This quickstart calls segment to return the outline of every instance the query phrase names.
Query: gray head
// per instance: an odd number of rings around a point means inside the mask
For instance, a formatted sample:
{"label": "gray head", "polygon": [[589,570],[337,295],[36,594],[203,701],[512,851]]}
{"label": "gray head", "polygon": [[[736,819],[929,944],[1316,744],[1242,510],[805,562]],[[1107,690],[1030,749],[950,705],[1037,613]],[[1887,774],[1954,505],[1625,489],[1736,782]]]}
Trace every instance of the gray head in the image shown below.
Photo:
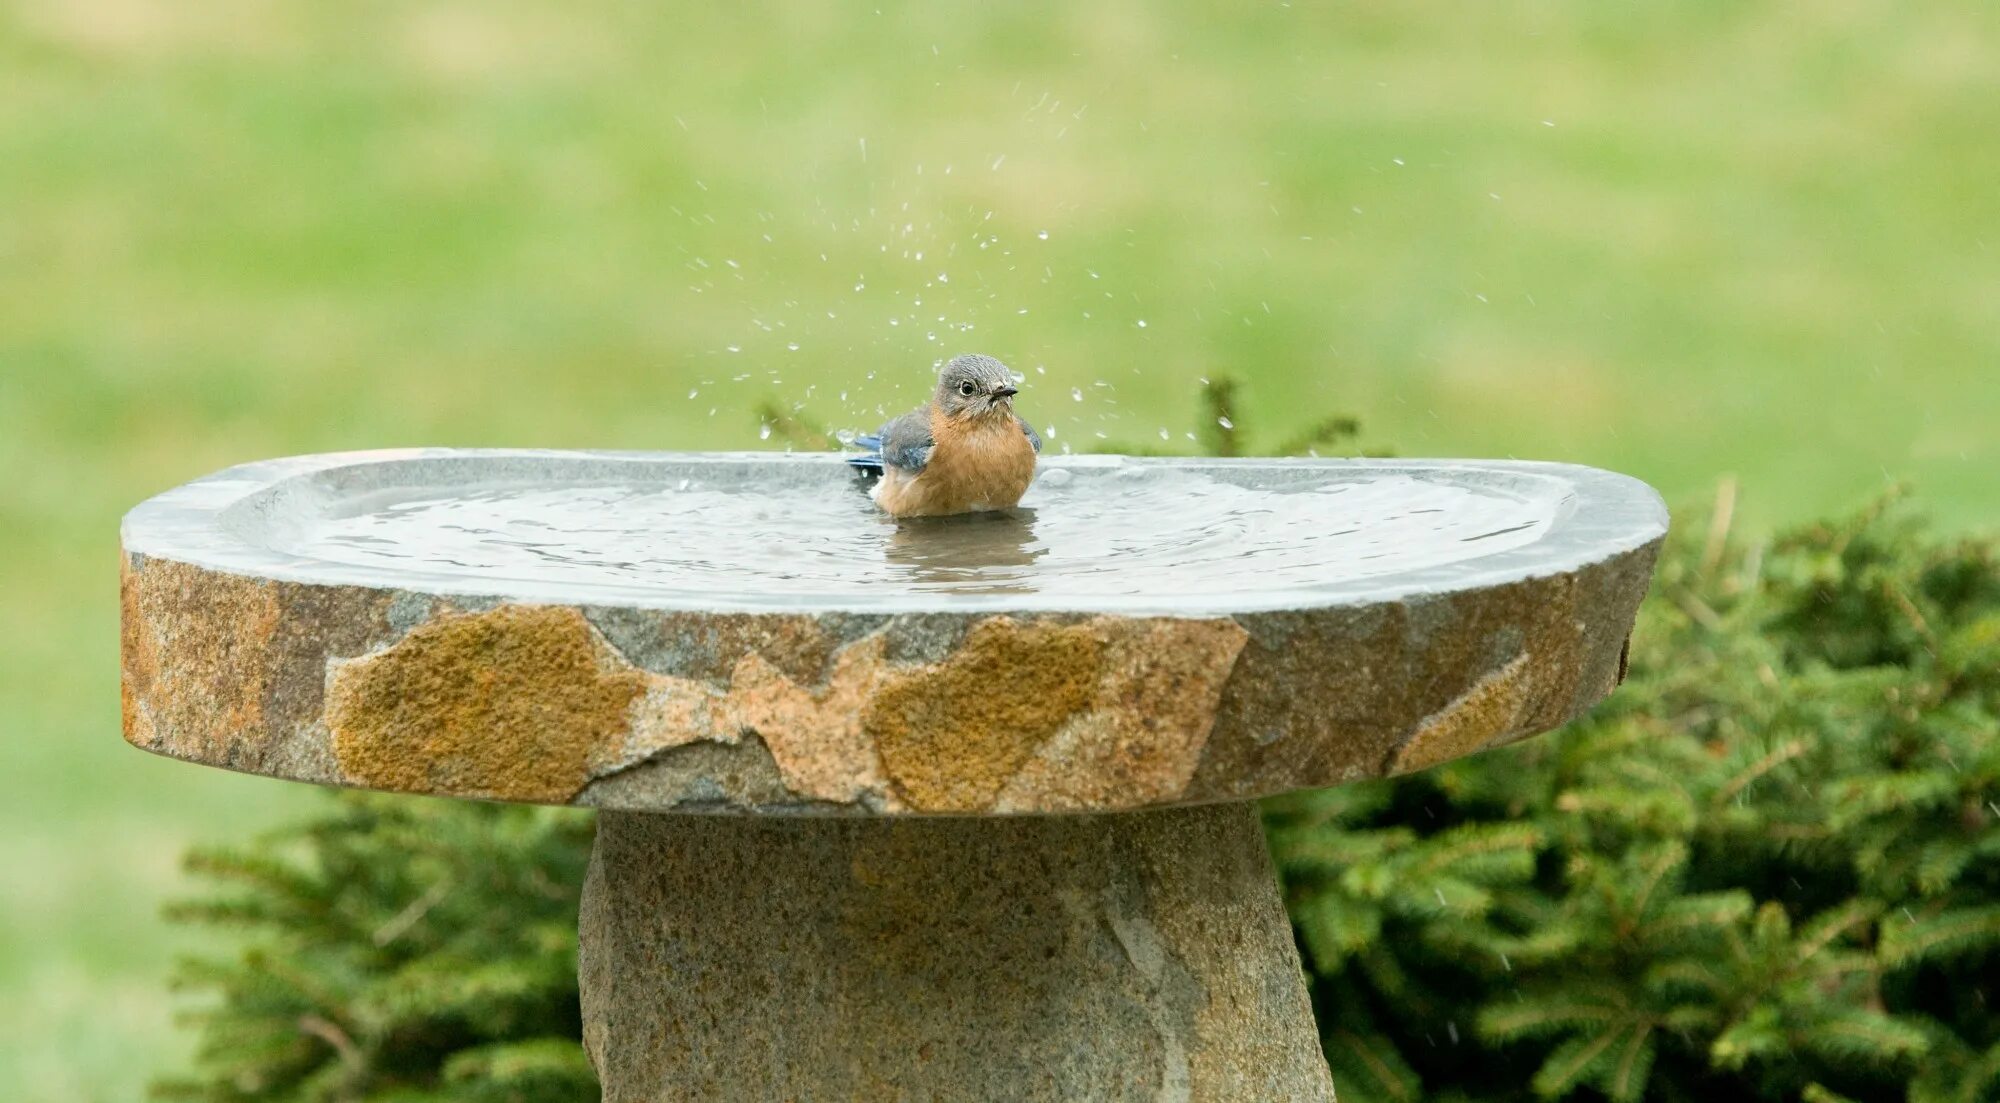
{"label": "gray head", "polygon": [[989,356],[969,354],[955,357],[942,368],[934,402],[945,415],[954,419],[1012,415],[1011,399],[1016,393],[1015,378],[1003,362]]}

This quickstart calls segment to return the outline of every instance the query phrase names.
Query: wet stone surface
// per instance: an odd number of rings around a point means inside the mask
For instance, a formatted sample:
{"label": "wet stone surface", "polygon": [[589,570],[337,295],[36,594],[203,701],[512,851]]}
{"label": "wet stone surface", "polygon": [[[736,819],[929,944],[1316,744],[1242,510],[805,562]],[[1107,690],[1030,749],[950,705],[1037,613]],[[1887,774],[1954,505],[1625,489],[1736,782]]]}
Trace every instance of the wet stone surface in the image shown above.
{"label": "wet stone surface", "polygon": [[[885,528],[836,457],[424,452],[305,457],[233,469],[156,498],[127,517],[123,582],[125,733],[134,745],[191,761],[306,781],[398,791],[633,810],[878,815],[1111,811],[1232,800],[1422,768],[1562,724],[1608,693],[1666,521],[1656,496],[1629,478],[1564,465],[1338,461],[1052,461],[1020,514]],[[734,494],[762,503],[745,517],[686,508]],[[729,559],[754,536],[771,554]],[[636,503],[633,518],[583,492]],[[644,526],[699,525],[700,540]],[[582,495],[592,509],[533,507]],[[1106,517],[1103,533],[1075,529],[1088,516]],[[521,548],[522,521],[544,530]]]}

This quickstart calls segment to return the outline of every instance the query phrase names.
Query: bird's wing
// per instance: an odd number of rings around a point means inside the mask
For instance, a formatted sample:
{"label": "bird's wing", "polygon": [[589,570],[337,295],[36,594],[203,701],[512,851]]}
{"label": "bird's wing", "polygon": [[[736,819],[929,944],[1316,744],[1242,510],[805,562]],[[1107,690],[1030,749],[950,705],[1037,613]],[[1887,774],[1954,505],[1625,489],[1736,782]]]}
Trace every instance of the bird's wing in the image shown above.
{"label": "bird's wing", "polygon": [[879,431],[882,459],[886,465],[900,468],[913,474],[921,471],[927,463],[935,446],[930,427],[930,421],[927,410],[919,409],[888,422]]}
{"label": "bird's wing", "polygon": [[885,466],[892,466],[914,473],[921,471],[927,462],[934,444],[930,433],[928,411],[920,409],[890,421],[874,434],[855,437],[854,444],[865,451],[847,458],[848,464],[865,471],[881,472]]}
{"label": "bird's wing", "polygon": [[1043,445],[1042,439],[1035,429],[1025,420],[1016,415],[1016,419],[1032,446],[1035,452],[1039,453],[1042,449]]}

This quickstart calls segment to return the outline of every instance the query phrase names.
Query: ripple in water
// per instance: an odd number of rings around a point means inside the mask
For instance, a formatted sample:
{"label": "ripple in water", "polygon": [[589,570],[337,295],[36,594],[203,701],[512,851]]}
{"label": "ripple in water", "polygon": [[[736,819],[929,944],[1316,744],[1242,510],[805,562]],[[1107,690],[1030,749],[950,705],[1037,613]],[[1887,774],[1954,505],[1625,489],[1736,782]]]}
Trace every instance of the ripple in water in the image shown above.
{"label": "ripple in water", "polygon": [[1252,489],[1198,475],[1133,469],[1085,476],[1060,468],[1045,471],[1018,511],[894,523],[881,515],[857,485],[786,486],[775,497],[705,486],[696,478],[670,484],[496,485],[371,496],[323,519],[287,550],[305,557],[388,570],[444,570],[495,579],[688,592],[861,596],[884,592],[1172,597],[1318,587],[1475,558],[1533,542],[1555,518],[1559,497],[1526,497],[1393,475],[1282,489]]}

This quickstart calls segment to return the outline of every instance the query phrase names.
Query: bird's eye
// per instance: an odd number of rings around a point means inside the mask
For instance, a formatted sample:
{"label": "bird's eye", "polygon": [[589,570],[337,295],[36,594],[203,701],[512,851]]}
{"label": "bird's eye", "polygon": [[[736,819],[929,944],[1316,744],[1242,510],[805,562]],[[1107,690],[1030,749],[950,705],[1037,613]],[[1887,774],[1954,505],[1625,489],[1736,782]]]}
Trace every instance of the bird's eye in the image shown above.
{"label": "bird's eye", "polygon": [[973,383],[969,381],[964,381],[959,384],[958,390],[961,395],[969,397],[975,393],[975,387]]}

